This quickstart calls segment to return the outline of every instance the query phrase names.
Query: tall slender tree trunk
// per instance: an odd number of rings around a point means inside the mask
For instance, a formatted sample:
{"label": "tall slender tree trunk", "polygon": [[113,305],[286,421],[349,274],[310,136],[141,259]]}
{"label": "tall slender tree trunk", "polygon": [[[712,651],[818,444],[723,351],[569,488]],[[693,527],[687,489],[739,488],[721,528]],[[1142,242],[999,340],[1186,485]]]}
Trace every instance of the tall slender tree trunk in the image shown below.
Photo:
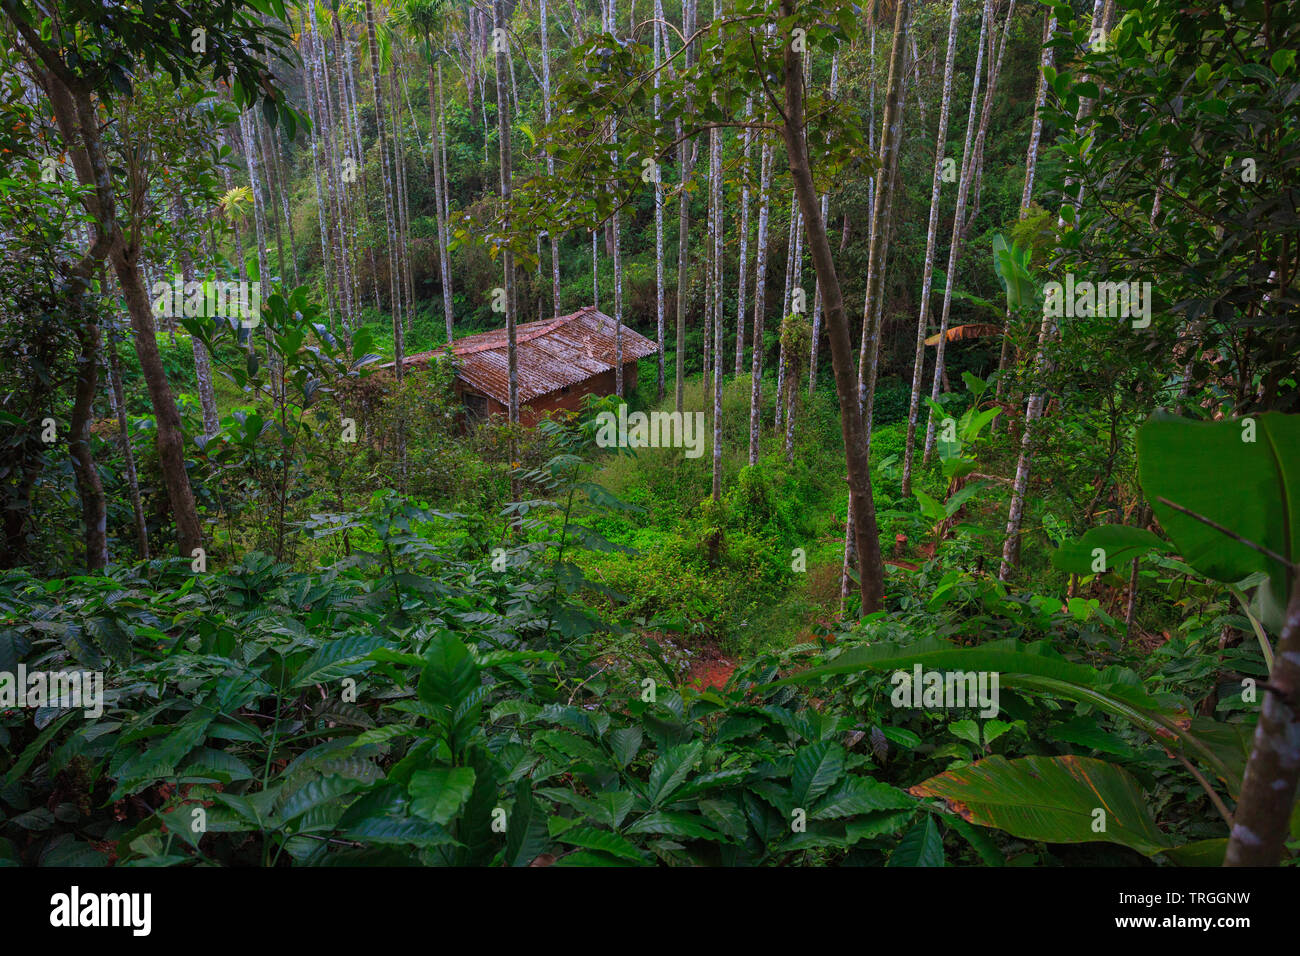
{"label": "tall slender tree trunk", "polygon": [[[435,197],[435,215],[438,249],[440,281],[442,292],[446,338],[449,344],[454,338],[454,317],[450,291],[450,281],[448,257],[448,230],[444,214],[442,198],[443,188],[442,165],[440,156],[442,135],[441,120],[442,120],[434,62],[431,60],[428,68],[430,124],[430,131]],[[432,43],[431,39],[426,38],[428,45]]]}
{"label": "tall slender tree trunk", "polygon": [[[676,126],[681,187],[679,195],[675,373],[675,411],[683,411],[685,380],[685,332],[688,303],[689,224],[689,195],[687,189],[690,180],[694,156],[694,142],[682,139],[682,121],[679,116]],[[683,36],[689,39],[695,30],[695,0],[684,0],[683,19]],[[683,54],[685,71],[689,71],[693,63],[694,43],[687,43]],[[687,95],[684,112],[689,116],[693,110],[693,99]]]}
{"label": "tall slender tree trunk", "polygon": [[[943,301],[931,391],[931,400],[938,401],[944,374],[944,366],[952,296],[955,284],[957,264],[961,249],[961,237],[967,200],[974,171],[977,105],[986,37],[992,28],[993,0],[986,0],[981,25],[965,141],[948,261]],[[923,466],[928,463],[933,447],[938,422],[932,412],[927,417],[927,428],[922,460]]]}
{"label": "tall slender tree trunk", "polygon": [[395,372],[399,384],[403,380],[405,355],[399,270],[399,251],[393,195],[394,183],[391,173],[386,111],[385,107],[373,0],[365,0],[366,25],[370,55],[375,113],[379,140],[389,260],[390,298],[394,338]]}
{"label": "tall slender tree trunk", "polygon": [[[722,208],[724,197],[722,178],[722,154],[721,131],[715,128],[710,131],[711,153],[711,169],[710,182],[714,211],[713,281],[714,297],[713,324],[713,443],[712,496],[715,503],[721,500],[722,474],[722,410],[723,376],[726,365],[723,352],[724,339],[723,328],[723,278],[724,228]],[[715,23],[722,20],[721,0],[714,0],[713,16]],[[717,106],[717,97],[715,93],[713,105]]]}
{"label": "tall slender tree trunk", "polygon": [[[654,184],[656,289],[656,339],[658,350],[656,392],[658,401],[662,402],[665,396],[666,383],[665,378],[665,287],[664,264],[664,200],[662,174],[656,167]],[[663,52],[663,12],[661,0],[654,0],[653,49],[654,81],[654,113],[656,134],[660,133],[661,108],[660,83],[660,72]],[[558,298],[558,276],[557,272],[557,294]],[[544,7],[545,0],[541,0]]]}
{"label": "tall slender tree trunk", "polygon": [[[743,136],[741,182],[741,218],[739,234],[739,242],[737,292],[737,318],[735,376],[741,376],[744,364],[744,340],[749,233],[750,227],[750,180],[752,131],[746,127]],[[746,98],[745,119],[749,120],[753,112],[752,98]]]}
{"label": "tall slender tree trunk", "polygon": [[[883,572],[864,430],[858,404],[849,329],[840,286],[823,221],[809,163],[805,125],[803,73],[800,53],[788,42],[783,47],[783,67],[785,110],[781,130],[816,272],[823,286],[827,325],[838,394],[850,492],[858,519],[856,540],[861,566],[860,581],[861,613],[865,615],[880,609],[883,603]],[[794,0],[781,0],[782,18],[794,18]]]}
{"label": "tall slender tree trunk", "polygon": [[401,118],[401,78],[405,76],[400,63],[394,62],[390,73],[392,102],[394,177],[398,188],[394,198],[398,239],[399,285],[402,291],[405,329],[410,330],[414,311],[414,282],[410,252],[409,191],[407,180],[407,148],[404,123]]}
{"label": "tall slender tree trunk", "polygon": [[972,196],[969,214],[963,226],[962,237],[963,242],[969,237],[980,208],[980,198],[984,165],[983,157],[994,104],[994,97],[1004,60],[1017,0],[1009,0],[1000,40],[997,45],[997,55],[993,53],[996,28],[992,30],[989,39],[987,87],[976,140]]}
{"label": "tall slender tree trunk", "polygon": [[440,62],[437,69],[439,126],[437,163],[439,167],[440,185],[435,201],[440,206],[443,225],[441,265],[444,312],[448,322],[449,342],[452,337],[451,333],[454,316],[453,296],[449,247],[450,223],[446,120],[442,70]]}
{"label": "tall slender tree trunk", "polygon": [[904,498],[910,497],[914,446],[925,361],[924,352],[930,317],[930,304],[939,216],[939,204],[950,114],[959,12],[959,0],[951,0],[942,96],[941,100],[932,179],[931,203],[928,223],[925,258],[923,268],[920,305],[914,354],[914,363],[901,489]]}
{"label": "tall slender tree trunk", "polygon": [[[625,391],[623,360],[623,272],[622,267],[620,214],[616,207],[612,219],[612,251],[614,278],[615,361],[615,392],[618,397],[624,397]],[[611,36],[617,36],[617,26],[615,13],[616,5],[615,0],[609,0],[607,29]],[[618,132],[618,117],[613,117],[610,122],[611,142],[617,144]]]}
{"label": "tall slender tree trunk", "polygon": [[[372,179],[366,169],[360,126],[360,99],[359,86],[362,69],[360,62],[354,63],[350,39],[345,37],[344,48],[348,94],[351,140],[358,171],[361,190],[354,203],[353,234],[356,268],[353,273],[360,268],[360,253],[361,237],[359,231],[359,224],[363,218],[368,218],[367,208],[368,198],[371,194]],[[379,275],[373,244],[365,242],[365,250],[371,278],[371,291],[376,312],[381,312],[379,284]],[[360,284],[358,280],[355,300],[359,308],[360,302]],[[443,160],[444,177],[446,168],[444,147]],[[349,329],[345,323],[345,335]],[[444,204],[444,219],[446,216],[446,208]]]}
{"label": "tall slender tree trunk", "polygon": [[[797,193],[792,193],[789,234],[787,246],[787,256],[779,329],[784,323],[784,319],[792,310],[798,255],[798,241],[800,222]],[[778,344],[778,361],[774,418],[774,431],[777,436],[781,434],[784,417],[785,379],[787,361],[785,341],[783,337]]]}
{"label": "tall slender tree trunk", "polygon": [[[1008,518],[998,579],[1006,581],[1019,562],[1021,526],[1036,436],[1036,422],[1041,418],[1046,401],[1042,380],[1049,365],[1046,354],[1047,348],[1055,334],[1055,326],[1045,309],[1040,326],[1036,351],[1029,374],[1036,386],[1027,402],[1021,434],[1021,443],[1008,511]],[[1076,117],[1076,127],[1081,126],[1091,110],[1091,101],[1085,99],[1080,101]],[[1103,0],[1095,0],[1092,20],[1093,24],[1102,24]],[[1066,181],[1066,202],[1078,203],[1082,197],[1082,191],[1071,200],[1070,193],[1075,183]],[[1064,218],[1059,218],[1058,231],[1064,227]]]}
{"label": "tall slender tree trunk", "polygon": [[879,172],[873,202],[867,278],[863,315],[863,334],[859,357],[859,391],[868,448],[871,440],[875,385],[878,374],[883,320],[883,290],[891,217],[902,139],[908,32],[909,28],[910,2],[900,2],[896,5],[879,160]]}
{"label": "tall slender tree trunk", "polygon": [[[322,267],[325,288],[327,313],[331,327],[333,327],[336,309],[336,299],[333,273],[330,231],[327,222],[326,199],[327,195],[322,183],[321,167],[328,164],[328,157],[323,156],[322,135],[323,124],[315,92],[315,52],[314,5],[310,9],[302,12],[304,45],[306,46],[304,85],[312,127],[310,138],[312,162],[318,218]],[[241,248],[240,255],[242,268],[243,253]]]}
{"label": "tall slender tree trunk", "polygon": [[[204,437],[209,438],[219,431],[218,415],[212,378],[210,359],[207,347],[198,338],[190,337],[195,366],[196,379],[202,412]],[[187,236],[180,242],[179,251],[183,278],[186,284],[196,279],[195,270]],[[183,197],[177,193],[173,216],[182,224],[185,232],[189,234],[189,208]]]}
{"label": "tall slender tree trunk", "polygon": [[[147,525],[144,513],[133,446],[131,440],[123,387],[120,360],[117,349],[116,321],[109,319],[105,348],[107,358],[109,402],[118,424],[119,444],[123,454],[124,468],[137,538],[137,555],[140,560],[148,560],[150,554]],[[101,273],[100,290],[108,289],[106,273]]]}
{"label": "tall slender tree trunk", "polygon": [[91,449],[91,430],[98,373],[98,361],[101,339],[97,307],[93,304],[84,308],[85,292],[89,282],[89,268],[93,268],[94,260],[88,256],[84,261],[88,268],[84,276],[76,268],[71,281],[75,284],[70,297],[78,320],[76,327],[77,351],[75,361],[76,373],[68,443],[81,504],[87,570],[94,572],[103,569],[109,561],[106,526],[107,512],[104,492]]}
{"label": "tall slender tree trunk", "polygon": [[[542,67],[543,109],[544,123],[550,124],[552,117],[550,61],[546,0],[539,0],[540,35]],[[553,314],[557,316],[561,314],[560,238],[553,229],[548,229],[551,257],[551,266]],[[555,169],[553,154],[548,143],[545,150],[547,174],[553,177]],[[660,392],[662,397],[662,357],[663,347],[661,334],[660,339]],[[656,119],[658,115],[658,96],[656,92]],[[655,38],[655,50],[658,51],[658,33]],[[662,293],[660,294],[660,304],[662,313]],[[658,88],[658,81],[656,72],[656,91]]]}
{"label": "tall slender tree trunk", "polygon": [[760,155],[760,181],[759,188],[753,328],[752,335],[749,452],[748,460],[751,465],[757,464],[760,444],[762,378],[768,249],[768,236],[770,209],[770,192],[773,158],[773,147],[764,135]]}
{"label": "tall slender tree trunk", "polygon": [[[900,0],[896,4],[879,159],[879,170],[873,198],[862,334],[857,377],[857,394],[866,448],[869,453],[883,314],[882,294],[889,224],[902,140],[905,51],[910,11],[910,0]],[[846,594],[849,557],[859,515],[855,504],[851,502],[847,518],[842,571],[841,594]]]}
{"label": "tall slender tree trunk", "polygon": [[[820,282],[816,282],[815,286],[810,348],[808,393],[810,400],[815,393],[816,381],[819,359],[819,347],[822,318],[822,298]],[[830,87],[830,95],[834,99],[838,85],[838,54],[832,56]],[[823,194],[821,200],[821,212],[823,220],[829,222],[829,194]]]}
{"label": "tall slender tree trunk", "polygon": [[[1056,20],[1055,15],[1047,15],[1044,29],[1038,85],[1030,139],[1027,151],[1025,180],[1019,208],[1019,218],[1023,220],[1028,213],[1032,200],[1033,188],[1040,145],[1043,122],[1042,111],[1045,105],[1047,86],[1045,70],[1052,66],[1054,61],[1054,50],[1049,44],[1055,32]],[[998,402],[1002,402],[1005,392],[1005,376],[1011,359],[1010,310],[1008,306],[1002,339],[995,396]],[[1000,421],[996,417],[990,425],[991,432],[995,432]]]}
{"label": "tall slender tree trunk", "polygon": [[[502,251],[502,256],[507,307],[506,320],[507,342],[508,408],[509,421],[513,424],[519,423],[518,367],[517,350],[514,259],[510,244],[512,185],[512,155],[507,88],[508,64],[504,41],[495,44],[496,88],[497,96],[502,233],[507,243]],[[493,21],[495,29],[504,29],[506,20],[503,0],[493,0]],[[517,498],[518,479],[512,476],[512,494]]]}
{"label": "tall slender tree trunk", "polygon": [[179,553],[187,558],[204,545],[192,491],[184,464],[185,452],[181,419],[158,349],[150,304],[137,261],[118,244],[112,255],[113,264],[130,315],[137,355],[155,413],[156,427],[156,443],[163,474],[163,480],[176,524]]}

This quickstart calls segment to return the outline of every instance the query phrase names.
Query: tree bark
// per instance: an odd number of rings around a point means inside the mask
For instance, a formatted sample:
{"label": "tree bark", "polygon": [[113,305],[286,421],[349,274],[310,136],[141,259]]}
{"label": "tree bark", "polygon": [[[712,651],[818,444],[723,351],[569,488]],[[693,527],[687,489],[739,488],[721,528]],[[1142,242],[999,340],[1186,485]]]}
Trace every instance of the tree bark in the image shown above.
{"label": "tree bark", "polygon": [[[944,375],[944,361],[951,304],[958,258],[960,253],[962,229],[966,204],[971,184],[977,151],[975,147],[977,106],[986,38],[990,30],[993,14],[993,0],[986,0],[978,45],[961,171],[950,247],[939,331],[940,337],[937,345],[931,392],[931,400],[938,401]],[[922,459],[923,466],[927,463],[933,450],[937,424],[935,417],[932,413],[927,416],[927,427]]]}
{"label": "tree bark", "polygon": [[[675,397],[675,411],[683,411],[685,380],[685,330],[688,293],[689,229],[690,222],[688,186],[692,172],[694,143],[681,138],[682,120],[677,120],[678,148],[681,187],[679,195],[677,299],[676,306]],[[683,0],[683,36],[690,38],[695,28],[695,0]],[[683,56],[685,69],[689,70],[693,62],[693,44],[687,43]],[[686,96],[685,113],[689,116],[693,109],[692,97]]]}
{"label": "tree bark", "polygon": [[373,0],[365,0],[366,27],[369,44],[375,114],[379,140],[389,258],[390,300],[394,338],[395,374],[399,383],[403,380],[405,355],[399,270],[398,247],[393,196],[393,179],[391,173],[387,125],[387,115],[384,104],[383,85],[380,66]]}
{"label": "tree bark", "polygon": [[[551,100],[550,63],[546,0],[539,0],[540,34],[542,67],[543,113],[545,124],[551,123]],[[561,286],[559,248],[559,238],[553,231],[548,229],[551,257],[553,316],[561,315]],[[660,384],[660,396],[662,397],[663,342],[662,337],[662,276],[660,282]],[[548,143],[545,154],[548,176],[554,176],[554,158]],[[660,211],[658,220],[661,244],[662,218]],[[656,92],[656,119],[658,115],[659,100]],[[654,49],[658,50],[658,33],[656,32]],[[659,87],[656,70],[656,89]],[[662,260],[662,251],[658,257]]]}
{"label": "tree bark", "polygon": [[[1019,219],[1024,220],[1031,204],[1043,123],[1042,111],[1045,105],[1047,88],[1045,70],[1054,63],[1054,50],[1048,45],[1055,32],[1056,16],[1048,15],[1044,29],[1039,76],[1030,140],[1027,151],[1025,180],[1019,210]],[[1010,309],[1008,305],[1001,346],[995,395],[996,401],[1001,402],[1005,392],[1005,376],[1011,360]],[[990,423],[990,433],[996,433],[1000,416]],[[1157,190],[1157,203],[1159,199],[1159,190]]]}
{"label": "tree bark", "polygon": [[[510,423],[515,424],[519,421],[518,376],[516,324],[514,258],[510,245],[512,181],[512,157],[507,88],[508,65],[504,43],[497,43],[495,53],[500,169],[500,192],[502,207],[502,231],[507,243],[502,252],[504,280],[505,284],[508,381],[508,415]],[[506,20],[503,0],[493,0],[493,29],[504,29]],[[512,487],[518,480],[512,479]]]}
{"label": "tree bark", "polygon": [[[1037,345],[1030,372],[1031,380],[1039,380],[1027,403],[1022,426],[1021,443],[1008,511],[1008,517],[998,578],[1005,582],[1019,562],[1020,538],[1025,500],[1032,463],[1035,425],[1042,415],[1046,402],[1046,395],[1040,380],[1048,366],[1047,348],[1055,334],[1055,325],[1045,310],[1040,326]],[[1092,108],[1089,100],[1081,99],[1076,116],[1076,125],[1080,125]],[[1092,21],[1099,24],[1103,8],[1103,0],[1095,0]],[[1073,183],[1066,181],[1067,203]],[[1058,231],[1064,227],[1064,218],[1058,218]],[[1072,200],[1077,204],[1081,198],[1081,194]]]}
{"label": "tree bark", "polygon": [[[656,299],[656,339],[658,348],[657,361],[657,401],[662,402],[665,396],[665,352],[666,348],[665,333],[664,221],[664,204],[662,174],[656,167],[654,187],[655,224]],[[660,71],[665,37],[662,28],[663,12],[661,0],[655,0],[654,7],[655,22],[652,26],[653,37],[654,93],[654,113],[656,133],[660,133],[661,104],[660,85]],[[557,271],[557,293],[558,297],[558,275]]]}
{"label": "tree bark", "polygon": [[765,139],[760,152],[759,210],[756,249],[756,267],[751,359],[751,394],[748,460],[751,465],[757,464],[760,445],[761,405],[768,248],[768,237],[770,206],[770,186],[773,158],[772,144]]}
{"label": "tree bark", "polygon": [[[812,317],[809,370],[808,394],[810,401],[815,393],[819,356],[819,347],[822,317],[822,295],[820,283],[816,281]],[[838,55],[833,55],[831,68],[830,93],[833,99],[838,89]],[[829,194],[822,193],[821,202],[821,210],[823,221],[829,221]]]}
{"label": "tree bark", "polygon": [[1225,858],[1225,866],[1276,866],[1281,859],[1297,794],[1297,782],[1300,775],[1300,574],[1294,574],[1291,593],[1271,672],[1265,687],[1252,747],[1245,771]]}
{"label": "tree bark", "polygon": [[[112,261],[125,295],[135,335],[136,350],[155,412],[157,445],[163,479],[176,524],[179,552],[188,557],[202,542],[200,526],[185,463],[180,417],[159,355],[148,297],[141,281],[138,264],[124,248],[124,238],[118,217],[108,160],[99,135],[99,119],[88,89],[70,86],[65,66],[25,24],[18,25],[26,40],[37,52],[48,70],[43,74],[59,128],[81,185],[91,189],[85,202],[96,226],[96,239],[91,250],[93,256],[82,261],[86,279],[105,251]],[[92,527],[98,526],[98,516],[92,512]]]}
{"label": "tree bark", "polygon": [[[861,613],[865,615],[880,609],[883,603],[883,570],[867,455],[867,449],[857,397],[851,345],[842,294],[809,165],[805,128],[803,76],[801,56],[788,41],[784,46],[783,63],[785,108],[781,130],[816,273],[823,286],[827,325],[840,409],[850,494],[858,518],[856,540],[861,566],[860,581]],[[792,18],[795,13],[793,0],[781,0],[782,18]]]}
{"label": "tree bark", "polygon": [[939,214],[939,203],[950,113],[959,11],[958,0],[951,1],[946,57],[932,180],[931,200],[914,357],[914,363],[901,489],[904,498],[911,496],[911,474],[920,395],[925,363],[924,344],[929,325],[930,305]]}
{"label": "tree bark", "polygon": [[[741,207],[741,218],[739,240],[737,295],[738,299],[737,316],[735,375],[741,376],[744,365],[744,338],[750,219],[749,213],[750,199],[750,182],[752,131],[747,127],[743,133]],[[746,122],[752,115],[752,98],[747,98],[745,109]]]}

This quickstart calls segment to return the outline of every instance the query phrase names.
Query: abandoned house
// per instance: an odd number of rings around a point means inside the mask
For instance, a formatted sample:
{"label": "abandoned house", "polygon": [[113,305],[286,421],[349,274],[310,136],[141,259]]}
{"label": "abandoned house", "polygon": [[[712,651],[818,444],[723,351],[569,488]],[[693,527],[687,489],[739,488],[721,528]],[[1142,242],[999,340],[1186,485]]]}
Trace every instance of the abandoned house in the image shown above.
{"label": "abandoned house", "polygon": [[[518,387],[521,423],[530,427],[554,410],[579,410],[584,396],[615,394],[615,321],[591,305],[568,315],[521,324],[516,327]],[[457,371],[454,383],[455,397],[464,405],[471,420],[508,414],[508,366],[506,329],[499,329],[463,337],[451,342]],[[624,325],[621,334],[625,395],[636,388],[638,361],[659,351],[656,344]],[[405,367],[420,366],[445,353],[445,347],[406,357]]]}

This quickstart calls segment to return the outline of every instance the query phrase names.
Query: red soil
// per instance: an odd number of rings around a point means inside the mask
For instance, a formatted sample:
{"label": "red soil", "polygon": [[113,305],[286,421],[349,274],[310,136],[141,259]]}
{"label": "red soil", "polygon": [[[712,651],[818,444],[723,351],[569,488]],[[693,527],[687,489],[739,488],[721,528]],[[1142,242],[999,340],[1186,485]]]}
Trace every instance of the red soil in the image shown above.
{"label": "red soil", "polygon": [[704,690],[712,688],[722,689],[726,685],[736,667],[736,663],[710,651],[701,651],[700,655],[691,667],[688,682],[690,686],[697,690]]}

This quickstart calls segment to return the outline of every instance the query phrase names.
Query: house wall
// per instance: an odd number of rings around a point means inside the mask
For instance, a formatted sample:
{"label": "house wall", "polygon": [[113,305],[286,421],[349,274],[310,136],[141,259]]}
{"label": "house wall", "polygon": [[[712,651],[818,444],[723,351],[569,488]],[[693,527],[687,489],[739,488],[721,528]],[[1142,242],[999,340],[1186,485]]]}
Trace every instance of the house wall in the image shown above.
{"label": "house wall", "polygon": [[[589,394],[610,395],[615,393],[615,369],[610,369],[591,378],[568,387],[567,391],[560,390],[541,396],[520,406],[520,422],[527,427],[534,427],[548,412],[567,411],[580,411],[585,396]],[[633,361],[624,364],[624,386],[625,394],[635,390],[637,382],[637,363]],[[478,394],[459,378],[454,381],[454,391],[458,402],[465,403],[465,393]],[[488,396],[487,401],[489,414],[505,417],[508,412],[506,405]]]}

